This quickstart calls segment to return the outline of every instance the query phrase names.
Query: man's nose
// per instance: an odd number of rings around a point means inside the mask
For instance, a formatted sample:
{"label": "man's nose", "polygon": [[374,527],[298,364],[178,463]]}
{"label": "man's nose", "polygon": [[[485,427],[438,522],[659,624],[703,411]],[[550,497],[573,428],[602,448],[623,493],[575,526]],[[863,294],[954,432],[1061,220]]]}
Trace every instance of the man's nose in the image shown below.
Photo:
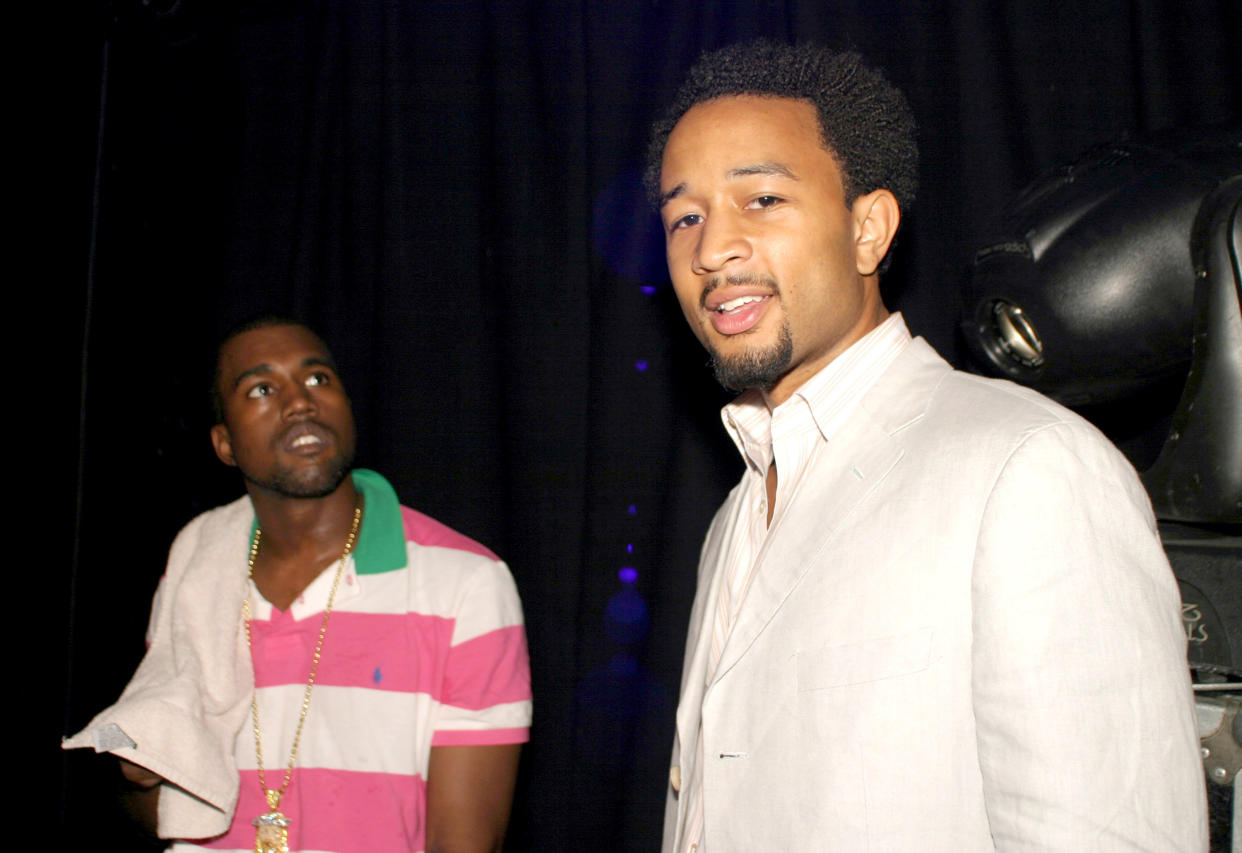
{"label": "man's nose", "polygon": [[283,414],[287,418],[315,411],[315,403],[310,388],[302,382],[292,382],[284,401]]}
{"label": "man's nose", "polygon": [[700,238],[692,264],[694,272],[702,274],[716,272],[721,270],[735,260],[749,259],[751,252],[750,242],[741,225],[733,216],[725,215],[710,216],[703,224],[700,231]]}

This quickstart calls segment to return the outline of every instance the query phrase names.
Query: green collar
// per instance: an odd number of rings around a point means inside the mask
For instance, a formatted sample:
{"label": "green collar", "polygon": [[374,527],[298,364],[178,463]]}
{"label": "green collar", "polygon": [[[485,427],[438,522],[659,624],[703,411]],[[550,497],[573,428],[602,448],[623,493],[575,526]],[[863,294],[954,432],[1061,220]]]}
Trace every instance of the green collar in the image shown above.
{"label": "green collar", "polygon": [[395,491],[385,478],[372,470],[359,468],[352,472],[353,482],[364,498],[364,516],[357,545],[354,550],[355,569],[358,574],[378,574],[404,568],[407,562],[407,551],[401,507]]}
{"label": "green collar", "polygon": [[[401,507],[395,491],[383,476],[371,470],[358,468],[352,472],[354,486],[363,496],[365,509],[357,543],[353,551],[356,574],[378,574],[404,568],[407,562],[407,551]],[[257,519],[252,523],[251,537],[257,524]]]}

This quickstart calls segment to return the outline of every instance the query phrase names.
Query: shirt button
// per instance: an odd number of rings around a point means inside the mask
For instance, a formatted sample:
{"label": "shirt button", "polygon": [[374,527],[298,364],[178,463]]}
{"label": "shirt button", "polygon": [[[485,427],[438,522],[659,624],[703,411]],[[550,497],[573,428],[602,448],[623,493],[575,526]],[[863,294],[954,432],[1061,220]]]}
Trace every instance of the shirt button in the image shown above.
{"label": "shirt button", "polygon": [[680,792],[682,779],[681,778],[681,771],[679,766],[675,765],[671,767],[669,777],[672,789],[676,792]]}

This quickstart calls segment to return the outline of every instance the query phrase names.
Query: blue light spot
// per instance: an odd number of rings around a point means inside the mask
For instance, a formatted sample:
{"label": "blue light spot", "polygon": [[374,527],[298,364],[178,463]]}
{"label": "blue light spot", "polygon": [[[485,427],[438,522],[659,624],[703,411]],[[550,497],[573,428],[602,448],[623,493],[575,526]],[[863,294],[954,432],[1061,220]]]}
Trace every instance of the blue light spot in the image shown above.
{"label": "blue light spot", "polygon": [[626,550],[627,554],[632,554],[634,551],[634,547],[632,543],[628,543],[626,546]]}
{"label": "blue light spot", "polygon": [[641,359],[635,362],[635,367],[637,371],[642,372],[646,371],[648,368],[648,361]]}
{"label": "blue light spot", "polygon": [[377,685],[381,683],[383,677],[380,667],[376,667],[373,672],[373,683],[377,684]]}
{"label": "blue light spot", "polygon": [[632,590],[623,590],[612,596],[606,606],[606,614],[609,619],[619,623],[632,624],[644,622],[647,615],[647,608],[642,596]]}
{"label": "blue light spot", "polygon": [[646,295],[653,295],[656,291],[656,287],[652,285],[644,285],[640,287],[641,292]]}
{"label": "blue light spot", "polygon": [[638,574],[636,569],[632,567],[622,567],[618,574],[619,578],[623,583],[630,584],[634,583],[636,581]]}
{"label": "blue light spot", "polygon": [[626,587],[611,597],[606,606],[605,633],[611,640],[623,643],[637,642],[647,631],[648,623],[647,605],[642,597],[630,587]]}
{"label": "blue light spot", "polygon": [[630,504],[627,509],[628,514],[632,516],[637,515],[638,511],[636,505]]}

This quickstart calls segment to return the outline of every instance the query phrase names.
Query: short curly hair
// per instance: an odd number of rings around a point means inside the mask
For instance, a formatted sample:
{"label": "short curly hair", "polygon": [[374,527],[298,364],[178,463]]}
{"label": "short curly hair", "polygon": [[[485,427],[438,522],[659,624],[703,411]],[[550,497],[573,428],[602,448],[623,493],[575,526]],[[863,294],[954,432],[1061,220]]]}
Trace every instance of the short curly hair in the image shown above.
{"label": "short curly hair", "polygon": [[915,120],[903,95],[876,70],[865,65],[858,53],[838,52],[810,44],[790,46],[765,39],[736,44],[700,56],[666,113],[652,126],[643,185],[652,204],[658,206],[661,164],[668,137],[682,116],[696,104],[722,97],[740,95],[779,97],[809,101],[816,107],[823,141],[842,171],[847,205],[861,195],[883,188],[892,192],[903,212],[911,208],[917,189],[918,157]]}

